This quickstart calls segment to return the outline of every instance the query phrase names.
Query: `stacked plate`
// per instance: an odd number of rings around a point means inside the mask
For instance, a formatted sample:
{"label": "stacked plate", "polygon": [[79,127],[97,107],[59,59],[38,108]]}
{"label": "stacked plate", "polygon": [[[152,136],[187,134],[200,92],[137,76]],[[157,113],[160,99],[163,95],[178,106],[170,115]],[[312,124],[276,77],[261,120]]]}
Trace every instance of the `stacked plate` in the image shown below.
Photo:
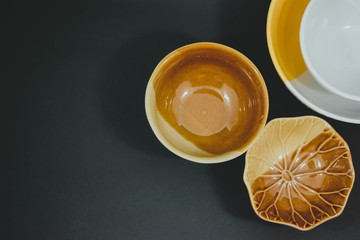
{"label": "stacked plate", "polygon": [[321,114],[341,121],[360,124],[360,1],[356,0],[299,0],[295,1],[287,0],[273,0],[270,6],[267,23],[267,38],[270,54],[275,67],[286,86],[298,99],[310,108]]}

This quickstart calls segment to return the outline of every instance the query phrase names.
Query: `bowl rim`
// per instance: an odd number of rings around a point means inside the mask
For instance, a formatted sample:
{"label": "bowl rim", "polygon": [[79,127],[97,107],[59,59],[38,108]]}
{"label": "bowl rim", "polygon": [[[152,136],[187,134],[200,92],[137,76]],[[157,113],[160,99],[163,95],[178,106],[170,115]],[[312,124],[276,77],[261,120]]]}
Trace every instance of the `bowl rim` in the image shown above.
{"label": "bowl rim", "polygon": [[356,101],[360,101],[360,95],[356,95],[349,93],[346,92],[337,88],[324,79],[313,64],[313,62],[310,57],[308,53],[308,47],[306,43],[306,39],[307,31],[306,25],[308,22],[315,4],[317,4],[322,1],[320,0],[311,0],[306,9],[304,13],[301,21],[300,30],[300,46],[303,58],[307,68],[316,81],[323,87],[329,91],[333,93],[348,99]]}
{"label": "bowl rim", "polygon": [[[145,112],[150,126],[155,135],[160,142],[170,151],[178,156],[187,160],[199,163],[204,163],[208,164],[225,162],[237,158],[243,154],[253,145],[263,132],[266,125],[269,111],[269,99],[267,87],[262,75],[259,70],[252,61],[239,51],[235,49],[225,45],[219,43],[213,42],[196,42],[185,45],[174,50],[165,56],[157,65],[151,75],[147,84],[145,95]],[[237,56],[241,58],[256,74],[262,87],[261,89],[265,99],[264,114],[262,125],[258,128],[252,141],[251,141],[240,150],[229,151],[229,152],[217,155],[216,154],[209,156],[196,156],[182,151],[174,146],[161,134],[161,130],[157,126],[156,121],[150,109],[151,100],[154,97],[153,82],[158,73],[163,65],[169,58],[173,57],[178,54],[185,49],[193,46],[205,46],[216,47],[220,49],[224,49],[229,51],[233,53]]]}

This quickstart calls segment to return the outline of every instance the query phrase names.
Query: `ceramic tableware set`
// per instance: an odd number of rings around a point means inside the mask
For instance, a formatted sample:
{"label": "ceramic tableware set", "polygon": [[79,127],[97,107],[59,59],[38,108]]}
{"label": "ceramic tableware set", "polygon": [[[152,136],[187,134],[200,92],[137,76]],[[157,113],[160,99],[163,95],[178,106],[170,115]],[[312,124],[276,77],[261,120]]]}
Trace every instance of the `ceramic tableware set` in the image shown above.
{"label": "ceramic tableware set", "polygon": [[[218,43],[201,42],[184,46],[171,52],[157,65],[148,83],[145,96],[145,108],[147,117],[153,131],[162,144],[173,153],[187,160],[206,164],[225,162],[246,153],[243,178],[249,194],[251,204],[256,214],[264,220],[290,226],[300,230],[309,230],[324,222],[340,215],[345,206],[353,185],[355,176],[350,150],[344,139],[325,121],[318,117],[308,116],[274,119],[266,124],[269,108],[269,102],[266,84],[260,72],[248,58],[236,50]],[[342,121],[353,123],[360,123],[360,1],[356,0],[272,0],[268,14],[267,27],[267,36],[269,51],[275,67],[287,88],[303,103],[318,113]]]}

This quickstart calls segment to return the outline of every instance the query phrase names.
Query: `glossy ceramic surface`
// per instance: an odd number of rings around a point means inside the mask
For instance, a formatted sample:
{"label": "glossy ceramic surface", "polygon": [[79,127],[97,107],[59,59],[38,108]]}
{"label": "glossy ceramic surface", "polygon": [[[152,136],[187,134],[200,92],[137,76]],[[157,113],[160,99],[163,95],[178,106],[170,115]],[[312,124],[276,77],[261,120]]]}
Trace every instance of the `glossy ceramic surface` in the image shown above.
{"label": "glossy ceramic surface", "polygon": [[329,117],[339,120],[359,124],[360,122],[360,102],[342,97],[327,90],[315,80],[308,70],[303,59],[300,46],[300,25],[304,12],[310,1],[306,0],[293,1],[289,0],[272,0],[269,10],[267,24],[267,39],[270,54],[276,69],[288,89],[302,102],[310,108],[317,112]]}
{"label": "glossy ceramic surface", "polygon": [[249,150],[246,155],[246,162],[244,174],[244,180],[249,192],[251,203],[257,215],[264,220],[287,225],[302,230],[309,230],[330,219],[340,215],[344,208],[353,185],[355,178],[351,155],[348,145],[334,129],[326,122],[320,118],[308,116],[309,117],[275,119],[267,124],[263,134]]}
{"label": "glossy ceramic surface", "polygon": [[266,122],[268,110],[268,97],[266,87],[260,72],[245,56],[235,50],[220,44],[210,43],[198,43],[185,46],[172,52],[161,61],[152,74],[147,88],[145,105],[148,119],[153,130],[159,139],[167,148],[183,158],[204,163],[212,163],[229,160],[238,156],[248,149],[262,130]]}
{"label": "glossy ceramic surface", "polygon": [[300,41],[302,53],[306,64],[309,70],[316,80],[325,88],[334,93],[353,100],[360,101],[360,1],[354,0],[312,0],[308,6],[303,16],[300,31]]}

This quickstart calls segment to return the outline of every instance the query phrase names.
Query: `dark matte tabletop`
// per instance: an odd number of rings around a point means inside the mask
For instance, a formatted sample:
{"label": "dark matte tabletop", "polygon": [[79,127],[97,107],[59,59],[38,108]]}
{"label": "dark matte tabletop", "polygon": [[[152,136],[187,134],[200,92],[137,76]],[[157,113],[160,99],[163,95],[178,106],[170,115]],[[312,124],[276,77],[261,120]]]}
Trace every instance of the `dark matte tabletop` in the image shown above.
{"label": "dark matte tabletop", "polygon": [[329,122],[350,145],[355,171],[360,171],[360,125],[345,123],[324,117],[305,106],[288,91],[275,70],[268,51],[266,37],[266,20],[270,1],[258,0],[221,1],[217,0],[77,0],[33,1],[10,1],[0,8],[1,41],[0,54],[2,61],[0,74],[2,107],[0,140],[2,180],[1,215],[0,239],[62,239],[268,239],[360,239],[360,187],[356,181],[343,215],[306,233],[292,228],[263,221],[253,211],[242,177],[244,166],[244,156],[222,164],[204,165],[181,159],[167,150],[155,137],[146,119],[144,107],[144,95],[147,82],[155,66],[167,53],[185,44],[202,41],[218,42],[232,47],[249,57],[260,70],[267,84],[270,100],[269,119],[308,115],[320,116]]}

